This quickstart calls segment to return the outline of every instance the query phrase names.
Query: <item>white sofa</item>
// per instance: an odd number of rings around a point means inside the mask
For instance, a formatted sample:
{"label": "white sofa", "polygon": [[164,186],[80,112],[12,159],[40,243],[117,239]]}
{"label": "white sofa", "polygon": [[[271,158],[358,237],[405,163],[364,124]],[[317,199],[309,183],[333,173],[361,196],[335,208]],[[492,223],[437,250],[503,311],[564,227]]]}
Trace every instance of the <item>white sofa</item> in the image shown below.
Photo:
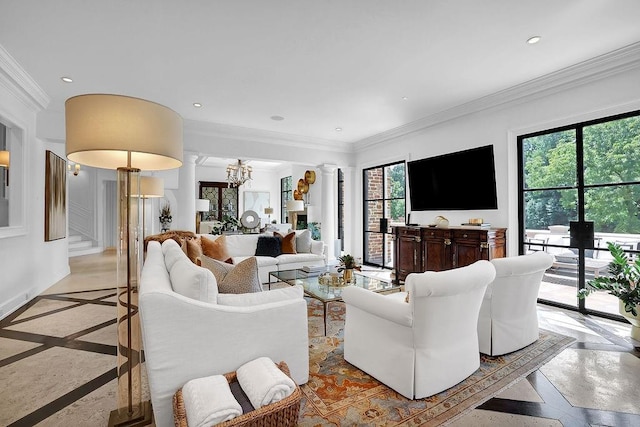
{"label": "white sofa", "polygon": [[480,367],[480,357],[477,330],[478,315],[485,289],[495,276],[495,269],[490,262],[482,260],[468,266],[440,272],[411,273],[406,277],[405,288],[407,292],[383,295],[353,286],[346,287],[341,294],[346,306],[346,315],[344,331],[344,359],[354,365],[409,399],[418,399],[433,395],[454,386],[475,372]]}
{"label": "white sofa", "polygon": [[299,286],[248,294],[218,294],[214,276],[210,271],[192,263],[176,243],[170,239],[161,244],[153,241],[148,244],[146,259],[142,271],[139,293],[139,307],[143,342],[149,386],[156,426],[173,426],[172,395],[190,379],[234,371],[243,364],[261,356],[267,356],[277,362],[285,360],[296,383],[307,383],[309,370],[308,345],[307,306],[303,296],[303,290]]}
{"label": "white sofa", "polygon": [[498,356],[518,350],[536,341],[539,337],[537,306],[537,299],[542,279],[546,270],[551,267],[554,261],[554,257],[546,252],[538,251],[530,254],[503,258],[497,258],[490,261],[496,269],[496,276],[493,282],[487,287],[480,310],[478,321],[479,352],[492,356]]}
{"label": "white sofa", "polygon": [[[261,283],[269,283],[269,273],[273,271],[277,271],[297,269],[307,266],[321,266],[327,264],[327,248],[323,241],[319,241],[311,240],[311,252],[306,253],[284,254],[275,257],[265,256],[256,256],[258,267],[259,276]],[[226,242],[226,248],[235,265],[251,256],[255,256],[259,236],[269,235],[273,237],[273,233],[267,234],[234,234],[224,235]],[[201,234],[199,237],[214,240],[220,238],[220,235]],[[299,230],[296,234],[302,233],[307,230]]]}

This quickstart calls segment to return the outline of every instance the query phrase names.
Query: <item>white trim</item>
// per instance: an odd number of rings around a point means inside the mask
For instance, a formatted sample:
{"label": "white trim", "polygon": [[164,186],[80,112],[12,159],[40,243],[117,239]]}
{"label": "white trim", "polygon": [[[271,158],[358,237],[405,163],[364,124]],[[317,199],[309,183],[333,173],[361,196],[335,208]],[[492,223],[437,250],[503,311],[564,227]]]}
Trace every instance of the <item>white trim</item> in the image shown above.
{"label": "white trim", "polygon": [[518,101],[524,98],[533,99],[540,98],[635,68],[640,67],[640,42],[628,46],[515,86],[426,117],[418,120],[358,141],[354,145],[357,152],[399,137],[451,120],[473,113]]}
{"label": "white trim", "polygon": [[320,148],[334,152],[342,152],[349,153],[353,152],[352,144],[319,138],[315,138],[257,129],[215,123],[190,120],[184,120],[184,135],[197,135],[212,138],[221,138],[241,141],[267,143],[282,146],[316,149]]}
{"label": "white trim", "polygon": [[0,47],[0,83],[12,92],[19,99],[27,105],[36,110],[45,109],[50,102],[50,98],[45,92],[37,83],[4,48],[1,44]]}

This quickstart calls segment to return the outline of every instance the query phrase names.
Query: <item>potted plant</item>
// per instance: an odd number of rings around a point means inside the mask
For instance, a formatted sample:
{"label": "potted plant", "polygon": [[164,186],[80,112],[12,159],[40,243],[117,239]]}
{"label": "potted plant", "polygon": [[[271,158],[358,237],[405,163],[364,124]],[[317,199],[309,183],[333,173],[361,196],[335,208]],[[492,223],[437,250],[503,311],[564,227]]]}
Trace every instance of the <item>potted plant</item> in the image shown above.
{"label": "potted plant", "polygon": [[162,226],[162,230],[165,231],[169,229],[169,225],[172,221],[172,218],[170,204],[171,203],[167,202],[159,208],[159,220]]}
{"label": "potted plant", "polygon": [[223,225],[223,229],[226,231],[236,231],[241,225],[241,224],[238,218],[225,214],[224,214],[222,219]]}
{"label": "potted plant", "polygon": [[640,318],[638,315],[638,310],[640,306],[640,288],[638,285],[640,281],[640,259],[636,259],[635,262],[630,262],[627,255],[619,245],[609,242],[608,247],[613,259],[608,268],[609,276],[603,276],[595,278],[587,282],[587,287],[578,291],[578,297],[582,299],[594,292],[600,290],[606,291],[610,294],[616,296],[619,300],[619,312],[632,323],[631,337],[636,340],[640,341]]}
{"label": "potted plant", "polygon": [[339,257],[340,267],[336,270],[339,272],[343,272],[343,278],[345,283],[350,283],[353,279],[353,270],[355,269],[359,270],[360,268],[356,260],[351,254],[346,254]]}

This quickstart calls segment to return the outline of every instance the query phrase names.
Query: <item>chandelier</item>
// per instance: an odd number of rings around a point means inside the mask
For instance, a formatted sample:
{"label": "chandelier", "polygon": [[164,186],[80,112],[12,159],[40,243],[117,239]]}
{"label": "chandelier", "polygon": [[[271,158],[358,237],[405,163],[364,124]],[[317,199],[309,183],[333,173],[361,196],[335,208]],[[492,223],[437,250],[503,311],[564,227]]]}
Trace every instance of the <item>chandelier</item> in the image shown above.
{"label": "chandelier", "polygon": [[228,187],[238,187],[242,185],[247,181],[252,180],[251,174],[252,170],[251,166],[250,166],[238,159],[237,164],[229,164],[226,169],[227,175]]}

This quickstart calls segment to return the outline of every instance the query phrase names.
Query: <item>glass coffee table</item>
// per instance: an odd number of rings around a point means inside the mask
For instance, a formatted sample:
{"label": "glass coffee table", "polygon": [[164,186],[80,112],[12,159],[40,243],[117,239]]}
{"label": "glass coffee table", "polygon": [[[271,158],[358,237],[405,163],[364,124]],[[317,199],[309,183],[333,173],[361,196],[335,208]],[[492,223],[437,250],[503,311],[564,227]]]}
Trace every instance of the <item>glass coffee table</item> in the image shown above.
{"label": "glass coffee table", "polygon": [[324,333],[326,336],[327,326],[326,310],[328,302],[342,301],[341,295],[344,288],[348,286],[357,286],[375,292],[398,292],[401,290],[400,285],[396,285],[393,281],[366,276],[356,271],[353,275],[355,282],[344,285],[329,285],[325,280],[321,279],[319,273],[308,273],[301,269],[292,270],[274,271],[269,273],[269,289],[271,285],[271,278],[284,282],[292,286],[299,285],[303,287],[305,295],[323,302]]}

